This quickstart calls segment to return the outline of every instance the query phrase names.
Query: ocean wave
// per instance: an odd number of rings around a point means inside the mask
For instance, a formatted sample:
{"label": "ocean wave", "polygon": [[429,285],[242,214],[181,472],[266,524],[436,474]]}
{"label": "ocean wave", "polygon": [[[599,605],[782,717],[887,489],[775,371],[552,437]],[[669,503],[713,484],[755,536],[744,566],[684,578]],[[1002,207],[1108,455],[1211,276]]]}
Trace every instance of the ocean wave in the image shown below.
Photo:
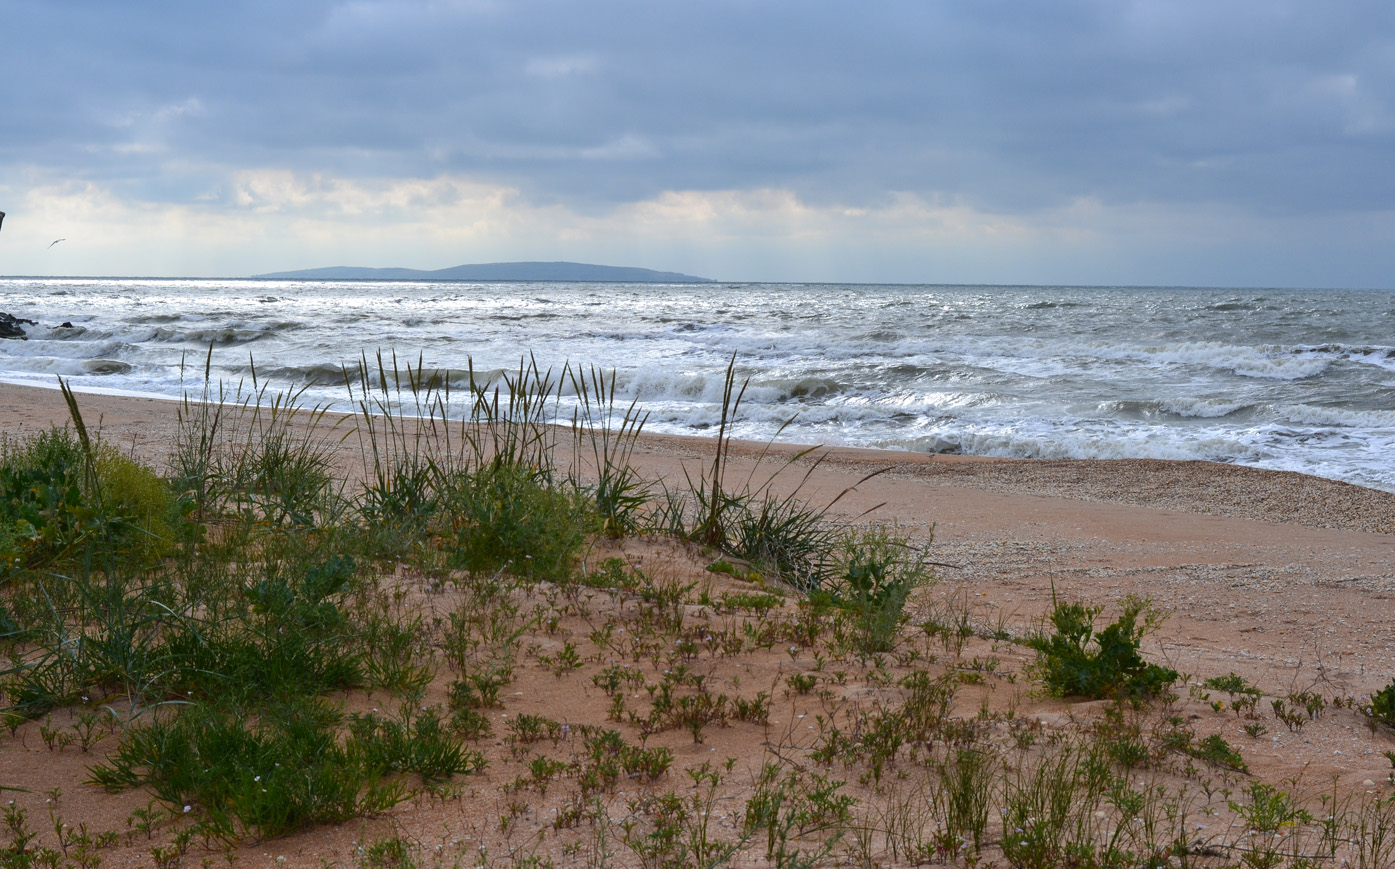
{"label": "ocean wave", "polygon": [[[90,359],[128,355],[133,348],[122,340],[112,340],[100,333],[88,332],[80,336],[56,335],[52,334],[36,337],[24,342],[6,342],[5,350],[9,352],[0,355],[11,356],[17,359],[49,357],[53,358]],[[54,332],[63,333],[74,331],[59,328]]]}
{"label": "ocean wave", "polygon": [[1081,366],[1060,358],[1038,357],[980,357],[970,361],[979,367],[1014,375],[1036,379],[1050,379],[1081,372]]}
{"label": "ocean wave", "polygon": [[[629,400],[638,399],[641,403],[675,401],[711,405],[721,403],[725,377],[715,374],[683,374],[649,370],[617,375],[617,389]],[[812,375],[748,380],[738,379],[736,384],[744,406],[787,403],[791,401],[812,402],[825,401],[848,392],[849,386],[830,376]]]}
{"label": "ocean wave", "polygon": [[249,344],[276,334],[302,328],[303,324],[291,320],[274,323],[249,325],[245,324],[188,328],[177,328],[170,326],[161,326],[155,329],[147,340],[165,343],[192,343],[204,346],[222,347]]}
{"label": "ocean wave", "polygon": [[81,358],[46,356],[35,355],[7,360],[1,375],[28,378],[36,375],[68,377],[123,375],[129,373],[134,369],[130,364],[118,360],[102,358]]}
{"label": "ocean wave", "polygon": [[1160,428],[1128,431],[1084,431],[1065,428],[1035,433],[1029,423],[1020,431],[1005,428],[990,430],[937,431],[906,439],[904,447],[915,451],[944,453],[957,452],[969,455],[1012,458],[1057,459],[1150,459],[1234,461],[1242,457],[1258,456],[1258,451],[1248,441],[1218,431],[1184,439]]}
{"label": "ocean wave", "polygon": [[98,376],[121,375],[130,373],[133,369],[132,365],[118,360],[104,359],[94,359],[84,361],[81,366],[83,373]]}
{"label": "ocean wave", "polygon": [[47,327],[44,337],[49,340],[58,341],[70,341],[82,339],[91,331],[85,326],[78,324],[64,326],[60,324]]}
{"label": "ocean wave", "polygon": [[[734,436],[753,439],[768,439],[780,431],[782,439],[798,442],[818,442],[867,443],[866,430],[887,428],[888,415],[884,409],[868,404],[825,404],[794,407],[768,403],[749,403],[743,401],[734,420],[727,419]],[[641,410],[650,415],[646,430],[680,433],[687,431],[705,431],[719,426],[722,416],[720,404],[656,403],[641,405]]]}
{"label": "ocean wave", "polygon": [[1267,380],[1291,381],[1315,378],[1327,371],[1334,359],[1302,348],[1274,345],[1248,346],[1209,342],[1185,342],[1134,349],[1125,347],[1096,347],[1101,356],[1141,361],[1153,364],[1198,365],[1231,372],[1239,376]]}
{"label": "ocean wave", "polygon": [[1307,405],[1291,405],[1276,408],[1276,414],[1282,422],[1298,425],[1355,429],[1366,431],[1380,429],[1395,430],[1395,410],[1358,410],[1346,408],[1335,408]]}
{"label": "ocean wave", "polygon": [[[386,359],[381,367],[371,359],[365,368],[361,360],[350,363],[317,363],[269,368],[256,367],[257,378],[276,384],[292,387],[315,386],[348,386],[358,395],[366,382],[369,393],[377,393],[385,383],[390,391],[407,390],[431,391],[447,389],[490,388],[500,383],[506,372],[501,369],[437,368],[405,363],[395,365]],[[252,366],[240,365],[226,369],[235,374],[247,375],[252,373]]]}
{"label": "ocean wave", "polygon": [[1213,419],[1235,415],[1241,412],[1254,409],[1254,405],[1247,403],[1215,398],[1200,398],[1174,397],[1157,402],[1158,408],[1163,412],[1186,418]]}
{"label": "ocean wave", "polygon": [[866,341],[872,341],[884,343],[899,341],[905,337],[903,332],[899,329],[885,328],[880,328],[865,332],[857,336],[859,340]]}
{"label": "ocean wave", "polygon": [[517,314],[509,313],[500,313],[491,315],[483,319],[505,322],[518,322],[552,320],[562,318],[567,315],[554,312],[530,312]]}
{"label": "ocean wave", "polygon": [[968,391],[905,392],[882,396],[877,399],[878,404],[889,409],[901,408],[900,412],[913,411],[920,413],[933,413],[958,412],[968,409],[979,409],[991,407],[1000,404],[1000,398],[993,393]]}
{"label": "ocean wave", "polygon": [[1395,370],[1395,347],[1383,345],[1350,345],[1337,343],[1321,345],[1303,348],[1304,352],[1333,356],[1354,363],[1371,365],[1388,370]]}
{"label": "ocean wave", "polygon": [[787,398],[805,398],[810,399],[830,397],[842,393],[846,387],[834,379],[823,377],[806,377],[798,380],[788,387],[788,381],[776,381],[770,384],[784,390]]}

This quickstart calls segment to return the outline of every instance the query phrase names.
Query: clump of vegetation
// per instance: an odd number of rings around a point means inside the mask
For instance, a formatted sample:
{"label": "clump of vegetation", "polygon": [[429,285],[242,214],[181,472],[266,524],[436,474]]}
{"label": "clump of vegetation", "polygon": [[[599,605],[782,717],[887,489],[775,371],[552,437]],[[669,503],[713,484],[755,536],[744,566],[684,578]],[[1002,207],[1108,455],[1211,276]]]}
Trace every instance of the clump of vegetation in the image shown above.
{"label": "clump of vegetation", "polygon": [[1053,598],[1053,608],[1049,618],[1055,633],[1031,638],[1028,643],[1039,652],[1038,671],[1048,690],[1058,696],[1077,696],[1091,698],[1126,697],[1151,697],[1160,695],[1178,679],[1178,673],[1172,669],[1149,663],[1142,658],[1140,647],[1143,637],[1156,628],[1164,618],[1148,601],[1130,597],[1124,600],[1120,617],[1096,635],[1094,621],[1104,608],[1062,602]]}
{"label": "clump of vegetation", "polygon": [[831,582],[824,588],[834,601],[855,615],[861,637],[860,646],[866,653],[890,652],[904,620],[905,607],[913,591],[932,582],[934,577],[923,548],[914,547],[909,539],[892,529],[876,526],[847,533],[837,553]]}
{"label": "clump of vegetation", "polygon": [[594,524],[587,503],[574,492],[557,489],[531,469],[511,464],[493,463],[459,479],[448,494],[443,508],[454,532],[447,563],[479,574],[503,570],[532,579],[560,580],[571,574],[576,555]]}
{"label": "clump of vegetation", "polygon": [[363,814],[382,811],[410,795],[398,782],[385,780],[387,747],[373,733],[341,745],[336,735],[343,714],[322,700],[298,699],[257,708],[253,716],[247,708],[220,709],[202,704],[173,717],[127,733],[119,749],[107,760],[93,769],[93,782],[112,790],[147,786],[170,807],[197,806],[203,828],[225,839],[278,837],[308,824],[341,821]]}
{"label": "clump of vegetation", "polygon": [[71,428],[54,428],[22,442],[0,442],[0,571],[44,568],[71,569],[93,558],[112,558],[147,563],[170,550],[175,503],[168,485],[159,476],[101,441],[78,437]]}
{"label": "clump of vegetation", "polygon": [[1389,727],[1395,728],[1395,681],[1392,681],[1389,685],[1372,695],[1369,711],[1370,716],[1373,722]]}

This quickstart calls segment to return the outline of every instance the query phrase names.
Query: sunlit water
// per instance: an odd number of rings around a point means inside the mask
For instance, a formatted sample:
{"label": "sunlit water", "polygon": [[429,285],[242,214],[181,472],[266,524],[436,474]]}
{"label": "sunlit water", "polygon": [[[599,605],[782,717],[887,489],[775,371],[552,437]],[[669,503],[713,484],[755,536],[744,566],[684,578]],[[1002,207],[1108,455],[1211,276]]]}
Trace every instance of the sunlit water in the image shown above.
{"label": "sunlit water", "polygon": [[1395,293],[1384,291],[734,284],[690,285],[254,281],[238,280],[0,279],[0,310],[39,321],[27,341],[0,341],[0,378],[52,386],[60,374],[76,387],[176,396],[201,390],[204,359],[211,344],[213,377],[233,384],[256,375],[281,387],[308,385],[306,401],[347,404],[341,368],[380,352],[450,372],[460,387],[471,361],[479,379],[516,367],[529,351],[543,368],[574,364],[615,369],[620,390],[650,413],[645,430],[678,433],[706,432],[718,421],[722,374],[734,352],[740,376],[749,378],[738,435],[767,438],[788,421],[782,440],[994,456],[1207,459],[1309,473],[1395,491]]}

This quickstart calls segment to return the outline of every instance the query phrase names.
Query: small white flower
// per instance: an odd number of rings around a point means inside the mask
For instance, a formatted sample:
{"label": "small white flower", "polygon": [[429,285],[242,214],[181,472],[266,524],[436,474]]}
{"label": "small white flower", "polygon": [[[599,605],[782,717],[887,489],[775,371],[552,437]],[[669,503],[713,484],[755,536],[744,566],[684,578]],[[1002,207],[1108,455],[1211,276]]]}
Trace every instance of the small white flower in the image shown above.
{"label": "small white flower", "polygon": [[184,813],[188,813],[192,810],[192,806],[187,804],[183,806],[183,811]]}

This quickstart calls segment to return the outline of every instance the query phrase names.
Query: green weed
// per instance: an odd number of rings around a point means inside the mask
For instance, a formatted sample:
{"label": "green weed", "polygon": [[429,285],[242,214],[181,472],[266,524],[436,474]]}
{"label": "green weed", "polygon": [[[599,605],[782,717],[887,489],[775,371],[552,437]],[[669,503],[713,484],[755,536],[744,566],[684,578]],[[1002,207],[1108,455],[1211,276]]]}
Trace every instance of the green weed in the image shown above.
{"label": "green weed", "polygon": [[1373,695],[1367,710],[1373,724],[1379,724],[1389,727],[1395,727],[1395,680]]}
{"label": "green weed", "polygon": [[588,505],[573,493],[548,486],[544,477],[527,466],[493,463],[471,474],[451,480],[443,508],[451,523],[450,564],[481,575],[506,569],[517,576],[555,581],[569,578],[575,567],[574,561],[592,525]]}
{"label": "green weed", "polygon": [[1056,601],[1053,596],[1053,609],[1049,619],[1056,633],[1032,638],[1028,642],[1038,653],[1037,669],[1048,690],[1055,695],[1100,698],[1117,696],[1148,697],[1160,695],[1179,678],[1175,670],[1146,662],[1140,654],[1141,639],[1161,622],[1162,616],[1146,601],[1131,597],[1123,601],[1123,612],[1117,620],[1096,635],[1093,622],[1103,608]]}
{"label": "green weed", "polygon": [[389,753],[376,734],[360,735],[357,741],[342,746],[336,736],[343,715],[324,701],[297,700],[264,707],[255,717],[240,709],[222,711],[206,706],[191,707],[180,714],[127,732],[116,752],[92,770],[94,783],[112,790],[146,785],[176,815],[192,812],[216,835],[230,840],[249,835],[256,838],[277,837],[311,823],[335,822],[388,808],[410,795],[400,781],[384,777],[391,767],[382,758]]}

